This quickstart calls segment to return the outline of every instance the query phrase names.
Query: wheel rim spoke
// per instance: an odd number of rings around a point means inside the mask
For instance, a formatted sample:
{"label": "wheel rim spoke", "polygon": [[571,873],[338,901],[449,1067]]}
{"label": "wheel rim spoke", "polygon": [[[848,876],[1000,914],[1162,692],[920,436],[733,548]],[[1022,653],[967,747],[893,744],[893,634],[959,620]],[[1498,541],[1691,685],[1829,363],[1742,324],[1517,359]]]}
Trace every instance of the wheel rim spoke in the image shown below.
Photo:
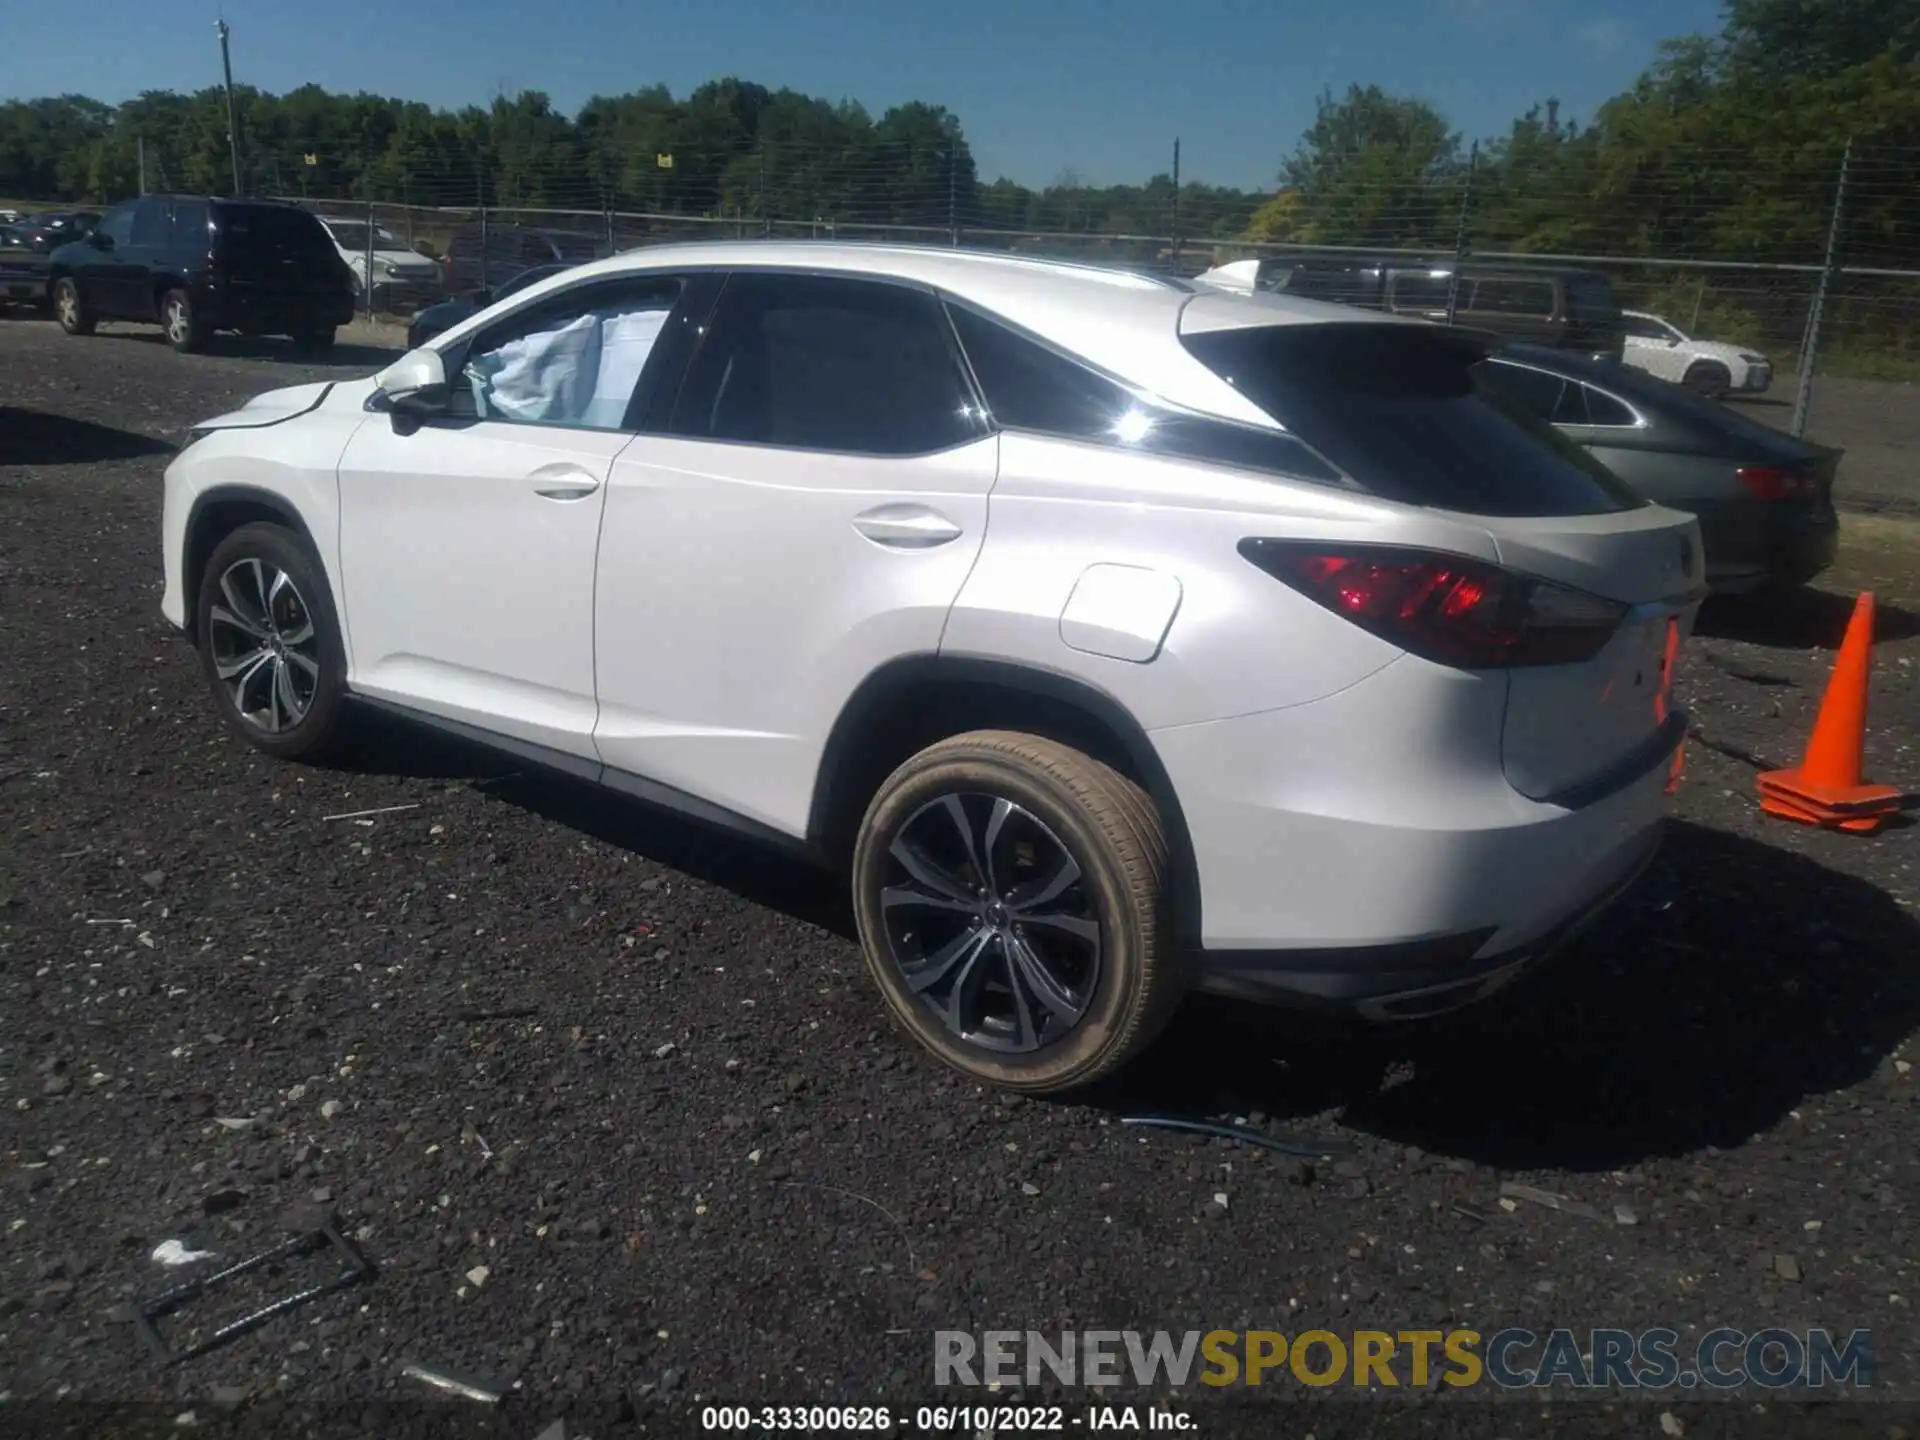
{"label": "wheel rim spoke", "polygon": [[1020,923],[1025,926],[1043,926],[1063,931],[1087,942],[1097,943],[1099,936],[1099,925],[1092,920],[1063,913],[1052,912],[1048,913],[1028,913],[1020,916]]}
{"label": "wheel rim spoke", "polygon": [[264,647],[258,647],[234,658],[215,662],[216,673],[222,681],[241,679],[260,663],[271,660],[271,652]]}
{"label": "wheel rim spoke", "polygon": [[1019,918],[1028,919],[1055,901],[1082,878],[1081,870],[1073,858],[1063,847],[1058,853],[1058,863],[1054,871],[1044,879],[1024,886],[1007,896],[1007,907]]}
{"label": "wheel rim spoke", "polygon": [[974,932],[965,932],[918,966],[902,967],[902,973],[915,993],[923,993],[938,983],[958,966],[970,966],[990,941],[992,936]]}
{"label": "wheel rim spoke", "polygon": [[969,910],[973,908],[976,899],[966,886],[946,871],[945,867],[903,836],[893,841],[889,851],[912,878],[927,890],[959,903]]}
{"label": "wheel rim spoke", "polygon": [[1087,1004],[1054,975],[1045,958],[1023,937],[1015,935],[1007,943],[1010,979],[1017,996],[1027,990],[1050,1012],[1066,1024],[1076,1023],[1084,1013]]}
{"label": "wheel rim spoke", "polygon": [[975,884],[991,889],[991,878],[978,848],[972,826],[959,795],[949,795],[943,798],[941,805],[959,836],[968,861],[977,879]]}
{"label": "wheel rim spoke", "polygon": [[914,907],[971,915],[975,913],[977,907],[970,901],[957,900],[909,886],[890,886],[881,891],[881,904],[883,908]]}

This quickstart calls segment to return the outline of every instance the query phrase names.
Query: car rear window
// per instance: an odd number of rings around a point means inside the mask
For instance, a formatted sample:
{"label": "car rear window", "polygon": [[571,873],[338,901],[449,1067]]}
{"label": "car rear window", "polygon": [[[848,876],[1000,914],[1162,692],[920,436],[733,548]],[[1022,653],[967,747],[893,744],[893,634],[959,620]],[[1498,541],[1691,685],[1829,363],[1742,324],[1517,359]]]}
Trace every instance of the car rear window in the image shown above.
{"label": "car rear window", "polygon": [[1474,368],[1487,352],[1476,342],[1438,327],[1374,324],[1293,324],[1213,332],[1181,337],[1188,351],[1367,490],[1387,500],[1490,516],[1550,517],[1614,513],[1647,503],[1586,452],[1518,405],[1475,384]]}
{"label": "car rear window", "polygon": [[1565,284],[1566,302],[1570,318],[1618,323],[1621,318],[1616,296],[1609,281],[1604,276],[1579,276],[1569,278]]}
{"label": "car rear window", "polygon": [[602,242],[595,237],[576,234],[560,233],[548,233],[545,238],[551,241],[554,252],[560,259],[577,262],[594,259],[598,256]]}
{"label": "car rear window", "polygon": [[314,216],[291,207],[223,204],[218,207],[219,229],[224,245],[260,252],[337,257],[337,251],[327,231]]}

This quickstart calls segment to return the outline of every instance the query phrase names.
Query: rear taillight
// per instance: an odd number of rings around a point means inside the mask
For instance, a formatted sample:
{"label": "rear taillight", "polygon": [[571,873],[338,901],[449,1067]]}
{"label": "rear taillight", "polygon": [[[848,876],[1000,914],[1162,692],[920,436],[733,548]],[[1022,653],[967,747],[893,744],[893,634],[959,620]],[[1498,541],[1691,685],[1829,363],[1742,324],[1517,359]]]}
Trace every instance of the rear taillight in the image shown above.
{"label": "rear taillight", "polygon": [[1737,479],[1757,498],[1766,501],[1788,501],[1814,498],[1818,490],[1818,481],[1813,475],[1776,467],[1741,467],[1736,470]]}
{"label": "rear taillight", "polygon": [[1425,550],[1250,539],[1241,541],[1240,552],[1262,570],[1384,640],[1437,663],[1470,670],[1579,663],[1591,659],[1608,643],[1629,607],[1469,557]]}

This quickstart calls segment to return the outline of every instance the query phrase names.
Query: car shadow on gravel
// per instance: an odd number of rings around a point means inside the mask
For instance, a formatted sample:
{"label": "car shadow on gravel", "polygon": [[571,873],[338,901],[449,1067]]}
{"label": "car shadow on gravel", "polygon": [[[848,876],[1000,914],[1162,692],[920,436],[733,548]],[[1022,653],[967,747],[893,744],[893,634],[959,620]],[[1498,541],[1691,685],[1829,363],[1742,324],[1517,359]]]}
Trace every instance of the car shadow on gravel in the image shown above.
{"label": "car shadow on gravel", "polygon": [[69,416],[0,405],[0,465],[43,466],[102,463],[170,453],[176,448],[166,441],[131,431]]}
{"label": "car shadow on gravel", "polygon": [[[1742,641],[1770,648],[1838,650],[1858,597],[1805,587],[1766,597],[1716,596],[1701,607],[1694,631],[1700,638]],[[1920,615],[1879,600],[1875,607],[1875,640],[1882,642],[1902,640],[1920,633]]]}
{"label": "car shadow on gravel", "polygon": [[669,814],[600,787],[520,763],[482,747],[403,720],[368,711],[355,715],[353,741],[333,767],[361,773],[468,784],[491,797],[608,844],[850,940],[857,934],[845,883],[802,859],[722,830]]}
{"label": "car shadow on gravel", "polygon": [[1920,925],[1880,888],[1769,844],[1678,821],[1653,868],[1587,938],[1483,1005],[1436,1021],[1381,1027],[1200,1000],[1186,1007],[1157,1046],[1098,1102],[1119,1112],[1307,1117],[1338,1110],[1347,1126],[1426,1151],[1507,1169],[1611,1170],[1654,1157],[1737,1147],[1777,1124],[1809,1096],[1861,1084],[1890,1069],[1890,1053],[1920,1025]]}

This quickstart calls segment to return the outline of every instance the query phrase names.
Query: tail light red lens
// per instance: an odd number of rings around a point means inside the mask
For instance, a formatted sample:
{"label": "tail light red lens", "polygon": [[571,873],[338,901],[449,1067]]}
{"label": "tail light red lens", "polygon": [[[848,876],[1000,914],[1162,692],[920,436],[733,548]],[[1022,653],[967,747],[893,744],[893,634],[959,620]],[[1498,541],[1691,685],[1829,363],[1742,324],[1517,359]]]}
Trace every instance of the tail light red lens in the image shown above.
{"label": "tail light red lens", "polygon": [[1261,570],[1380,638],[1437,663],[1465,669],[1492,669],[1579,663],[1594,658],[1616,632],[1628,606],[1468,557],[1426,550],[1250,539],[1241,541],[1240,552]]}
{"label": "tail light red lens", "polygon": [[1741,467],[1736,470],[1737,479],[1757,498],[1764,501],[1782,501],[1810,499],[1817,495],[1818,483],[1813,475],[1775,467]]}

